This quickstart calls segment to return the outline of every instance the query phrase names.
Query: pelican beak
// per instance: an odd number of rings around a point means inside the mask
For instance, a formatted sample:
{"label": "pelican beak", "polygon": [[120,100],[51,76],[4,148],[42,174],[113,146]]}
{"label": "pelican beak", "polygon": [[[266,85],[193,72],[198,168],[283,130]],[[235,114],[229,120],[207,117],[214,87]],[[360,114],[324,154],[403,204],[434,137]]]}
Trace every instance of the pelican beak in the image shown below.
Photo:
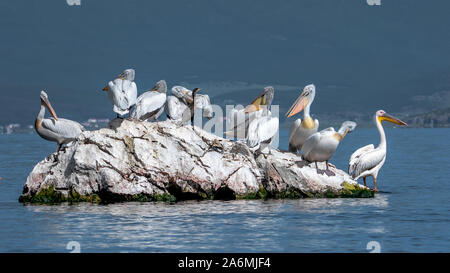
{"label": "pelican beak", "polygon": [[108,91],[109,90],[109,86],[105,86],[102,90],[104,91]]}
{"label": "pelican beak", "polygon": [[294,103],[286,114],[287,117],[290,117],[302,111],[306,106],[309,102],[309,98],[306,96],[302,94]]}
{"label": "pelican beak", "polygon": [[50,102],[47,98],[43,97],[45,98],[42,98],[42,100],[45,106],[49,110],[51,114],[55,119],[56,120],[58,120],[58,118]]}
{"label": "pelican beak", "polygon": [[254,101],[245,108],[244,113],[246,114],[258,111],[262,108],[260,107],[266,105],[266,98],[265,94],[261,94],[263,95],[258,96]]}
{"label": "pelican beak", "polygon": [[404,122],[397,118],[390,115],[386,113],[379,117],[380,122],[381,121],[387,121],[391,122],[395,124],[406,126],[408,126],[407,123]]}

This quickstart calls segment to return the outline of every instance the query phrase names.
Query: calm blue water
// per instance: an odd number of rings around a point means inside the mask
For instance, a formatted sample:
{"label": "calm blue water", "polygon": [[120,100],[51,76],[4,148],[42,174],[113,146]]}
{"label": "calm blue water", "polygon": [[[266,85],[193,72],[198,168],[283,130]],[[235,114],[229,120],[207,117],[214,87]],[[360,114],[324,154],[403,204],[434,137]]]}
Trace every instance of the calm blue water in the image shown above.
{"label": "calm blue water", "polygon": [[[450,252],[450,206],[449,202],[450,148],[450,129],[388,129],[388,157],[379,177],[379,187],[382,192],[372,199],[324,199],[249,201],[192,201],[173,204],[159,203],[126,203],[106,205],[85,204],[48,206],[22,205],[17,200],[27,176],[35,164],[55,149],[55,144],[43,141],[35,134],[0,135],[0,176],[4,178],[0,183],[0,252],[70,252],[66,248],[68,241],[79,241],[82,252],[310,252],[367,252],[366,246],[369,241],[378,241],[382,252]],[[375,129],[358,129],[345,138],[331,162],[345,170],[349,155],[357,148],[370,143],[378,144],[378,135]],[[286,131],[281,134],[281,142],[286,143]]]}

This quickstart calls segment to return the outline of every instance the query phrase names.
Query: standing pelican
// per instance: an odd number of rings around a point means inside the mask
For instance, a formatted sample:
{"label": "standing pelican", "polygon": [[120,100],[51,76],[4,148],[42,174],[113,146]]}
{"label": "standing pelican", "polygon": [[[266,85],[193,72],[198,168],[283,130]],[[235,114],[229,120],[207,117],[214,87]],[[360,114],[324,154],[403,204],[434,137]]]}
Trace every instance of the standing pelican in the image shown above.
{"label": "standing pelican", "polygon": [[[57,152],[61,149],[62,145],[74,141],[84,130],[83,126],[77,122],[65,119],[59,119],[56,114],[48,98],[47,94],[42,90],[40,96],[41,104],[41,108],[35,122],[35,130],[37,131],[38,135],[45,139],[50,141],[57,142]],[[45,112],[46,107],[54,118],[44,119]]]}
{"label": "standing pelican", "polygon": [[[166,114],[169,119],[180,123],[189,121],[190,117],[190,110],[188,104],[192,102],[192,91],[184,87],[180,86],[174,86],[172,89],[172,95],[167,97],[166,110]],[[212,118],[212,108],[209,96],[205,94],[196,94],[195,99],[195,109],[203,109],[203,117]]]}
{"label": "standing pelican", "polygon": [[314,100],[316,90],[314,85],[311,84],[304,87],[303,91],[294,103],[286,114],[288,118],[304,110],[303,119],[302,121],[300,118],[295,121],[290,128],[289,139],[289,151],[295,153],[300,149],[307,138],[318,131],[319,126],[319,122],[316,118],[314,122],[310,115],[310,107]]}
{"label": "standing pelican", "polygon": [[363,147],[355,151],[350,157],[348,170],[353,179],[357,180],[362,177],[366,187],[366,176],[372,176],[374,183],[374,191],[377,191],[377,176],[379,171],[385,162],[387,149],[385,132],[381,123],[383,121],[388,121],[400,125],[408,126],[406,123],[388,114],[382,110],[378,110],[374,116],[374,120],[380,135],[380,142],[377,148],[372,144]]}
{"label": "standing pelican", "polygon": [[163,112],[166,101],[167,83],[163,80],[159,80],[156,84],[151,90],[144,93],[139,96],[136,103],[135,107],[131,115],[134,119],[146,120],[150,119],[156,121]]}
{"label": "standing pelican", "polygon": [[262,110],[262,116],[258,117],[251,121],[248,127],[247,144],[251,151],[255,152],[259,150],[262,153],[270,153],[270,145],[273,139],[278,131],[279,123],[279,119],[276,117],[272,117],[271,113],[269,109],[272,103],[274,95],[274,88],[271,86],[269,86],[264,88],[263,92],[249,105],[246,107],[244,112],[247,114]]}
{"label": "standing pelican", "polygon": [[117,117],[127,114],[130,110],[133,105],[135,105],[137,97],[137,89],[136,85],[134,81],[135,75],[135,69],[126,69],[115,79],[109,82],[107,86],[102,90],[108,92],[108,96],[110,100],[114,106],[113,111],[117,113]]}
{"label": "standing pelican", "polygon": [[[347,133],[352,131],[356,128],[356,123],[352,121],[344,121],[337,133],[332,127],[320,131],[310,136],[304,143],[302,147],[302,158],[310,162],[315,162],[316,169],[318,174],[322,174],[324,173],[329,176],[335,176],[334,172],[328,169],[328,162],[335,152],[339,144],[343,139]],[[318,169],[317,162],[323,162],[324,160],[326,163],[326,170],[324,171]]]}

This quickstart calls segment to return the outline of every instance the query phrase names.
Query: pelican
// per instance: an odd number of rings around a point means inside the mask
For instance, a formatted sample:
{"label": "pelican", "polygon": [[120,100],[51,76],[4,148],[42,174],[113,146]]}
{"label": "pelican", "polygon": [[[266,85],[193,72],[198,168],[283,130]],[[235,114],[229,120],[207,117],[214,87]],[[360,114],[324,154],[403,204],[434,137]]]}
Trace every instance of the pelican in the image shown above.
{"label": "pelican", "polygon": [[262,110],[262,116],[256,118],[249,123],[246,141],[248,146],[252,152],[259,151],[262,153],[270,153],[270,145],[278,130],[279,124],[279,119],[276,117],[272,117],[271,113],[269,109],[272,103],[274,95],[274,88],[271,86],[269,86],[264,88],[263,92],[249,105],[245,108],[244,112],[245,114],[252,113]]}
{"label": "pelican", "polygon": [[150,120],[156,121],[163,112],[166,101],[167,83],[163,80],[159,80],[156,84],[151,90],[144,93],[140,95],[137,99],[136,104],[132,113],[131,117],[136,119],[145,120],[152,119]]}
{"label": "pelican", "polygon": [[[61,150],[62,145],[74,141],[84,130],[83,126],[77,122],[65,119],[59,119],[56,114],[51,104],[45,91],[41,91],[40,97],[41,101],[41,108],[35,122],[35,129],[39,136],[49,141],[57,142],[57,152]],[[46,107],[54,118],[45,119],[44,117]]]}
{"label": "pelican", "polygon": [[137,97],[137,89],[136,85],[134,81],[135,75],[135,69],[126,69],[115,79],[109,82],[107,86],[102,90],[108,92],[108,96],[110,100],[114,106],[113,111],[117,113],[117,117],[129,113],[132,106],[135,105]]}
{"label": "pelican", "polygon": [[382,110],[378,110],[374,116],[374,120],[380,135],[380,142],[377,148],[372,144],[363,147],[355,151],[351,156],[349,162],[348,171],[352,178],[356,180],[362,177],[366,187],[366,177],[372,176],[374,183],[374,191],[378,191],[377,186],[377,176],[379,171],[385,162],[387,149],[385,132],[381,123],[383,121],[388,121],[395,124],[407,126],[406,123],[388,114]]}
{"label": "pelican", "polygon": [[300,118],[295,121],[290,128],[289,139],[289,151],[295,153],[300,149],[307,138],[318,131],[319,126],[319,122],[316,118],[314,122],[310,115],[310,107],[314,100],[316,90],[314,85],[311,84],[304,87],[303,91],[294,103],[286,114],[288,118],[304,110],[303,119],[302,121]]}
{"label": "pelican", "polygon": [[[344,121],[337,133],[332,127],[322,130],[311,135],[304,143],[302,147],[302,158],[310,162],[315,162],[316,169],[318,174],[325,174],[329,176],[335,176],[334,172],[328,169],[328,162],[335,152],[339,144],[343,139],[347,133],[351,132],[356,128],[356,123],[352,121]],[[324,171],[319,169],[316,162],[323,162],[324,160],[326,163],[326,170]]]}
{"label": "pelican", "polygon": [[[190,118],[190,110],[189,105],[193,102],[192,95],[192,91],[184,87],[180,86],[174,86],[172,89],[172,95],[167,97],[166,110],[165,108],[168,119],[181,123],[186,123]],[[203,109],[203,117],[212,118],[212,107],[210,103],[210,99],[208,95],[204,94],[196,94],[195,99],[195,109]]]}
{"label": "pelican", "polygon": [[[227,114],[226,123],[227,123],[227,128],[233,127],[231,129],[223,133],[229,137],[233,137],[239,140],[246,139],[248,138],[248,134],[249,126],[252,121],[261,117],[264,115],[264,109],[258,106],[250,111],[246,108],[241,110],[233,109],[231,110],[230,114]],[[265,105],[262,102],[261,96],[258,96],[251,104],[255,103],[259,105]],[[272,97],[273,99],[273,92]]]}

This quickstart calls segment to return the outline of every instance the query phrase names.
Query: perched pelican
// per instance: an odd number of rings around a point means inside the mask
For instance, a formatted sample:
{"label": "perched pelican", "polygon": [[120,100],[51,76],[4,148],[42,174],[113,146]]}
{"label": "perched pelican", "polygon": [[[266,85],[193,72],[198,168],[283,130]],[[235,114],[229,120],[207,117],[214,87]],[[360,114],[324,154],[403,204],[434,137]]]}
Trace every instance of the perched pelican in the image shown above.
{"label": "perched pelican", "polygon": [[355,151],[350,157],[348,171],[352,178],[356,180],[362,177],[366,187],[366,176],[372,176],[374,183],[374,191],[377,191],[377,176],[379,171],[385,162],[387,149],[386,144],[386,138],[384,130],[381,123],[383,121],[388,121],[400,125],[408,126],[406,123],[388,114],[382,110],[378,110],[374,116],[374,120],[380,135],[380,142],[377,148],[372,144],[363,147]]}
{"label": "perched pelican", "polygon": [[[335,152],[340,142],[345,137],[347,133],[352,131],[356,128],[356,123],[352,121],[344,121],[337,133],[332,127],[320,131],[310,136],[304,143],[302,147],[302,158],[310,162],[315,162],[316,167],[318,175],[324,173],[329,176],[333,176],[335,175],[332,171],[328,169],[328,162]],[[324,171],[318,169],[317,162],[323,162],[324,160],[326,163],[326,170]]]}
{"label": "perched pelican", "polygon": [[107,86],[102,90],[108,92],[108,96],[110,100],[114,106],[113,111],[117,113],[117,118],[120,115],[124,115],[128,113],[133,105],[135,105],[137,97],[137,89],[136,85],[134,81],[135,75],[134,69],[126,69],[114,80],[109,82]]}
{"label": "perched pelican", "polygon": [[[249,126],[253,120],[257,119],[263,116],[264,114],[263,108],[258,106],[250,111],[249,112],[247,108],[239,110],[233,108],[229,115],[228,113],[226,118],[227,128],[233,127],[224,133],[227,137],[233,137],[240,140],[248,138],[248,134]],[[258,96],[252,103],[259,105],[264,105],[266,102],[263,103],[261,96]],[[272,99],[273,97],[273,91],[272,93]]]}
{"label": "perched pelican", "polygon": [[140,95],[137,99],[137,101],[133,111],[132,112],[131,117],[142,120],[146,120],[150,119],[156,121],[163,112],[166,101],[167,83],[163,80],[157,82],[155,86],[150,90]]}
{"label": "perched pelican", "polygon": [[264,88],[263,92],[249,105],[245,108],[244,113],[251,113],[262,110],[262,116],[258,117],[251,121],[248,127],[247,144],[252,152],[259,151],[262,153],[270,153],[270,145],[278,130],[279,124],[279,119],[276,117],[272,117],[271,113],[269,109],[272,103],[274,95],[274,88],[271,86],[269,86]]}
{"label": "perched pelican", "polygon": [[314,122],[310,115],[310,107],[315,97],[315,86],[311,84],[304,87],[303,91],[294,103],[286,114],[287,117],[290,117],[304,110],[303,119],[297,119],[292,125],[290,129],[289,138],[289,151],[295,153],[300,149],[307,138],[318,131],[319,126],[319,122],[316,118]]}
{"label": "perched pelican", "polygon": [[[191,114],[190,109],[188,105],[192,104],[194,102],[192,98],[192,91],[184,87],[180,86],[174,86],[172,89],[172,95],[167,97],[166,110],[165,108],[168,119],[181,123],[185,123],[190,120],[191,116],[189,115]],[[203,117],[212,118],[212,107],[210,103],[210,99],[208,95],[204,94],[196,94],[195,99],[195,109],[203,109]]]}
{"label": "perched pelican", "polygon": [[[62,145],[74,141],[84,130],[83,126],[77,122],[65,119],[59,119],[49,101],[47,94],[42,90],[40,95],[41,103],[41,108],[35,122],[35,128],[38,134],[43,138],[50,141],[57,142],[57,152],[61,149]],[[45,108],[47,108],[53,117],[54,118],[44,119],[45,112]]]}

